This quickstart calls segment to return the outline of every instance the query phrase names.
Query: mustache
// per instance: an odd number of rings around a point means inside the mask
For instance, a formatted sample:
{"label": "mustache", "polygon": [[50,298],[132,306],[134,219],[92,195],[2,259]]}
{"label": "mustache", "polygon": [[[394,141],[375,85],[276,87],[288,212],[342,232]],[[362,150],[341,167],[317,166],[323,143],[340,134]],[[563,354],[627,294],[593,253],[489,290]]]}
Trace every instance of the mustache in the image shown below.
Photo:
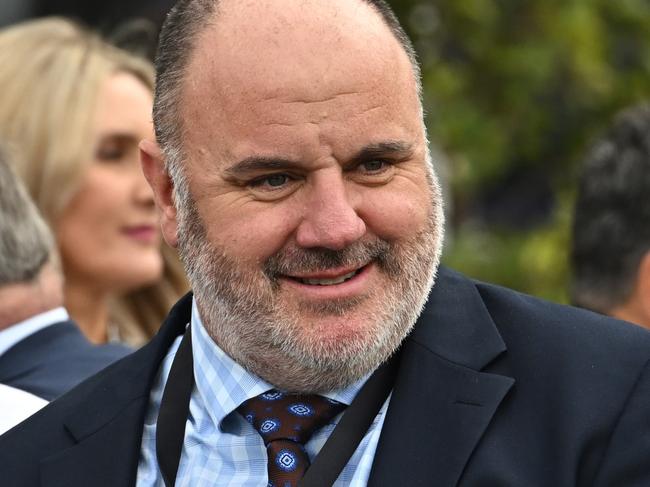
{"label": "mustache", "polygon": [[283,249],[266,260],[263,267],[264,274],[272,281],[277,281],[278,276],[321,271],[334,268],[345,267],[361,267],[372,261],[384,262],[388,261],[392,248],[391,244],[381,238],[365,242],[360,241],[340,250],[335,250],[324,248],[298,248],[294,246]]}

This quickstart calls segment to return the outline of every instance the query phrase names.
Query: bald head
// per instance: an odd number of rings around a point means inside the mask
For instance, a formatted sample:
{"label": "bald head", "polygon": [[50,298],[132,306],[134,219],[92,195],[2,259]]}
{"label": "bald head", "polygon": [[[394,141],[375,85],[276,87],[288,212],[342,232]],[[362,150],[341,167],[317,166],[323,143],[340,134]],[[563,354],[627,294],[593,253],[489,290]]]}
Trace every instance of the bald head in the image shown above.
{"label": "bald head", "polygon": [[[365,70],[367,61],[383,59],[386,70],[382,75],[386,76],[398,70],[405,71],[411,76],[415,93],[420,96],[420,73],[412,45],[391,9],[383,0],[310,0],[289,3],[279,0],[250,1],[220,0],[180,0],[170,12],[162,29],[156,63],[157,76],[154,117],[157,140],[163,151],[172,176],[176,175],[182,152],[183,115],[180,108],[190,64],[193,70],[214,70],[223,60],[237,58],[237,70],[231,70],[230,78],[219,87],[225,91],[237,91],[241,79],[256,79],[270,90],[283,90],[282,77],[274,76],[290,71],[294,78],[293,98],[310,100],[309,88],[314,78],[314,69],[320,69],[323,81]],[[209,55],[211,65],[196,61],[197,52]],[[350,56],[350,49],[365,49],[364,56]],[[395,65],[396,50],[401,52],[402,60]],[[202,43],[207,50],[196,49]]]}

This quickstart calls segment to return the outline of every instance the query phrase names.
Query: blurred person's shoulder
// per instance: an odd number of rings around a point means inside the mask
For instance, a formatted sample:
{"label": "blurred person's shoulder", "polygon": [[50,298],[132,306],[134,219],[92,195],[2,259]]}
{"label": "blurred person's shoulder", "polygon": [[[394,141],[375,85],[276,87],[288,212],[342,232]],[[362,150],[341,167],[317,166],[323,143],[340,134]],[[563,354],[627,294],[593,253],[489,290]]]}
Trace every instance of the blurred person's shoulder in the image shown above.
{"label": "blurred person's shoulder", "polygon": [[52,400],[71,389],[85,379],[132,352],[132,348],[119,344],[95,345],[88,341],[74,321],[68,320],[54,323],[20,340],[5,352],[0,359],[0,366],[9,385],[25,390],[48,400]]}
{"label": "blurred person's shoulder", "polygon": [[[61,485],[67,485],[74,477],[74,485],[120,485],[101,477],[109,472],[113,475],[127,475],[135,471],[139,456],[140,440],[151,388],[159,372],[160,364],[174,340],[184,329],[189,321],[192,295],[188,294],[174,306],[158,334],[146,345],[95,374],[0,437],[0,471],[9,485],[34,486],[41,485],[40,478],[47,478],[54,486],[58,480],[68,479]],[[110,345],[106,349],[122,348]]]}

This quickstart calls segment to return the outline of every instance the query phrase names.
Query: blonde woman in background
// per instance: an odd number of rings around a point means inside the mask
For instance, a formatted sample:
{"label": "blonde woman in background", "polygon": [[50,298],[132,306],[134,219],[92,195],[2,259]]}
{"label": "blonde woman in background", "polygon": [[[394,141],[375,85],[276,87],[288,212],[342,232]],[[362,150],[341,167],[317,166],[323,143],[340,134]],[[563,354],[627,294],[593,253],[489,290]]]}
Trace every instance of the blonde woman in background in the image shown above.
{"label": "blonde woman in background", "polygon": [[139,162],[138,142],[152,133],[151,113],[154,70],[149,62],[109,45],[94,34],[63,18],[49,18],[24,23],[0,31],[0,137],[7,141],[19,174],[24,180],[39,209],[53,228],[61,254],[65,278],[65,306],[87,337],[95,343],[118,340],[137,346],[147,340],[157,329],[170,307],[187,288],[184,274],[174,251],[161,243],[151,192],[142,174]]}

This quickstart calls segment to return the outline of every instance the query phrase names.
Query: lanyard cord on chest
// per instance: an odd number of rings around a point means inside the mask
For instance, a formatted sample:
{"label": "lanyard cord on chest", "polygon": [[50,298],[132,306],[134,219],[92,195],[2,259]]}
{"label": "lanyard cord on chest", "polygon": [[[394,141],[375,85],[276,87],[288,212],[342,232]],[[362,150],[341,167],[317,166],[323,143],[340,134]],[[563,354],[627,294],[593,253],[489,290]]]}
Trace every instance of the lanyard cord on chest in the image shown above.
{"label": "lanyard cord on chest", "polygon": [[[336,480],[363,438],[386,400],[393,386],[398,363],[397,353],[378,368],[365,383],[334,429],[307,471],[300,483],[300,487],[330,487]],[[173,487],[175,482],[181,456],[191,394],[194,384],[193,364],[191,338],[191,327],[188,326],[173,361],[168,379],[164,389],[157,422],[156,437],[156,453],[158,462],[166,487]]]}

